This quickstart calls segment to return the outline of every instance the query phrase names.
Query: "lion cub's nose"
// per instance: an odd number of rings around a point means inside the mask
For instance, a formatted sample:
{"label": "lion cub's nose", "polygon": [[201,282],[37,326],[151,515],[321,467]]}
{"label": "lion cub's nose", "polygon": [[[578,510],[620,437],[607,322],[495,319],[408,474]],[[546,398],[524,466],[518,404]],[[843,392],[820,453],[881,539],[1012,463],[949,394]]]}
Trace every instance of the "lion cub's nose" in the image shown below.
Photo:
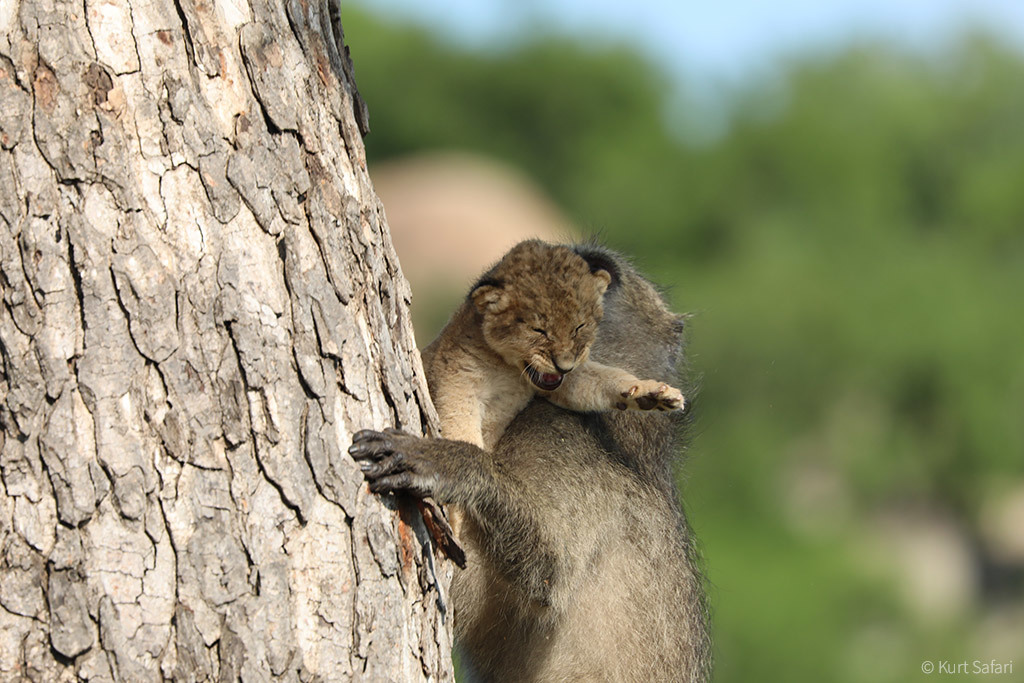
{"label": "lion cub's nose", "polygon": [[575,358],[571,357],[563,357],[557,358],[553,357],[552,360],[554,366],[557,372],[564,375],[574,369],[575,365]]}

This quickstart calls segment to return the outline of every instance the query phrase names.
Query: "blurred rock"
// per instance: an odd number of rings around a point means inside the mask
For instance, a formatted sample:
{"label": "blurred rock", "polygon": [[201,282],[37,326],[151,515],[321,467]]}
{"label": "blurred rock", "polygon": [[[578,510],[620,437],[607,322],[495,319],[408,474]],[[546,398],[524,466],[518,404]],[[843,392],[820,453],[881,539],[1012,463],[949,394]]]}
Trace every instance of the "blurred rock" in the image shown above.
{"label": "blurred rock", "polygon": [[938,512],[914,508],[889,511],[875,520],[876,535],[881,542],[881,551],[889,560],[898,577],[900,590],[908,606],[922,621],[951,620],[966,613],[976,603],[978,595],[978,568],[967,536],[957,522]]}
{"label": "blurred rock", "polygon": [[1019,566],[1024,565],[1024,485],[1020,485],[1003,495],[990,497],[983,505],[980,518],[981,532],[986,544],[986,548],[993,558],[998,561]]}

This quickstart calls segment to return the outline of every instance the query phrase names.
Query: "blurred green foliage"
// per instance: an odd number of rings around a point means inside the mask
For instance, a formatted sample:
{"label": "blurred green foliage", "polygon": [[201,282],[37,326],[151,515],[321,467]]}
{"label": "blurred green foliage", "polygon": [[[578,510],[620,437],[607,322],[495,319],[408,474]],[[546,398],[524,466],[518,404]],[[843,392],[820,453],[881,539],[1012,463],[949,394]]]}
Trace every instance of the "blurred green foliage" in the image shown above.
{"label": "blurred green foliage", "polygon": [[[683,476],[684,501],[707,558],[718,652],[717,681],[916,681],[922,659],[972,659],[973,618],[1005,593],[1024,595],[1021,566],[1003,573],[999,586],[980,581],[975,610],[937,624],[912,612],[869,550],[872,522],[881,510],[911,508],[939,511],[963,527],[982,570],[992,562],[977,526],[985,500],[1024,480],[1024,90],[1024,56],[988,37],[970,35],[940,55],[921,57],[885,44],[862,44],[831,56],[812,56],[786,64],[781,81],[770,88],[754,82],[733,99],[726,135],[695,147],[675,137],[665,119],[672,93],[666,80],[628,48],[584,45],[553,36],[487,53],[460,52],[417,28],[388,24],[347,8],[344,19],[361,92],[370,106],[372,132],[366,142],[371,161],[434,148],[471,149],[505,159],[532,174],[580,225],[600,228],[608,244],[635,255],[642,269],[670,289],[676,310],[694,310],[689,358],[703,385],[697,403],[697,434]],[[792,474],[807,466],[831,473],[840,484],[817,508],[793,506]]]}

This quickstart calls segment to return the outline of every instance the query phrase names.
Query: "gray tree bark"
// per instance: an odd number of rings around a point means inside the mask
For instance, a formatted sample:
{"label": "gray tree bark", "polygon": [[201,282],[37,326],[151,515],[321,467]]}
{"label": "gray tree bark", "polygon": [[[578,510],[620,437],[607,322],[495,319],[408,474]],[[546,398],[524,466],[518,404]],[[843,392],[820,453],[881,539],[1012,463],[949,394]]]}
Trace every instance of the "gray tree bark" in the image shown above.
{"label": "gray tree bark", "polygon": [[447,563],[433,571],[422,523],[411,510],[369,494],[346,450],[354,429],[395,425],[416,433],[436,428],[407,312],[409,297],[367,169],[359,127],[366,121],[342,43],[337,0],[305,2],[298,0],[2,0],[0,9],[0,679],[65,680],[451,680],[451,634],[434,582],[451,577]]}

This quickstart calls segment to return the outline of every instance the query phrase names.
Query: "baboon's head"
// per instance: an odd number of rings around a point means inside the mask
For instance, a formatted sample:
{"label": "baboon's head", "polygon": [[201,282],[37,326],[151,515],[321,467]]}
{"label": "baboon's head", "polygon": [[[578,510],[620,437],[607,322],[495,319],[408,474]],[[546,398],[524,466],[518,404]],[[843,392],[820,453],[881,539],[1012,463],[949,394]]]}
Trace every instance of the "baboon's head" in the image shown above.
{"label": "baboon's head", "polygon": [[636,376],[678,380],[677,364],[681,357],[684,325],[688,316],[675,314],[670,309],[662,293],[649,281],[639,273],[626,257],[593,243],[585,243],[572,248],[594,268],[604,269],[612,275],[611,285],[603,298],[604,317],[591,351],[591,358],[600,363],[624,369]]}
{"label": "baboon's head", "polygon": [[470,295],[475,306],[482,316],[482,328],[485,342],[508,363],[524,372],[539,390],[552,391],[560,386],[564,375],[586,360],[603,312],[602,297],[612,278],[606,270],[592,267],[585,259],[567,247],[547,244],[539,241],[527,241],[517,245],[477,283]]}

